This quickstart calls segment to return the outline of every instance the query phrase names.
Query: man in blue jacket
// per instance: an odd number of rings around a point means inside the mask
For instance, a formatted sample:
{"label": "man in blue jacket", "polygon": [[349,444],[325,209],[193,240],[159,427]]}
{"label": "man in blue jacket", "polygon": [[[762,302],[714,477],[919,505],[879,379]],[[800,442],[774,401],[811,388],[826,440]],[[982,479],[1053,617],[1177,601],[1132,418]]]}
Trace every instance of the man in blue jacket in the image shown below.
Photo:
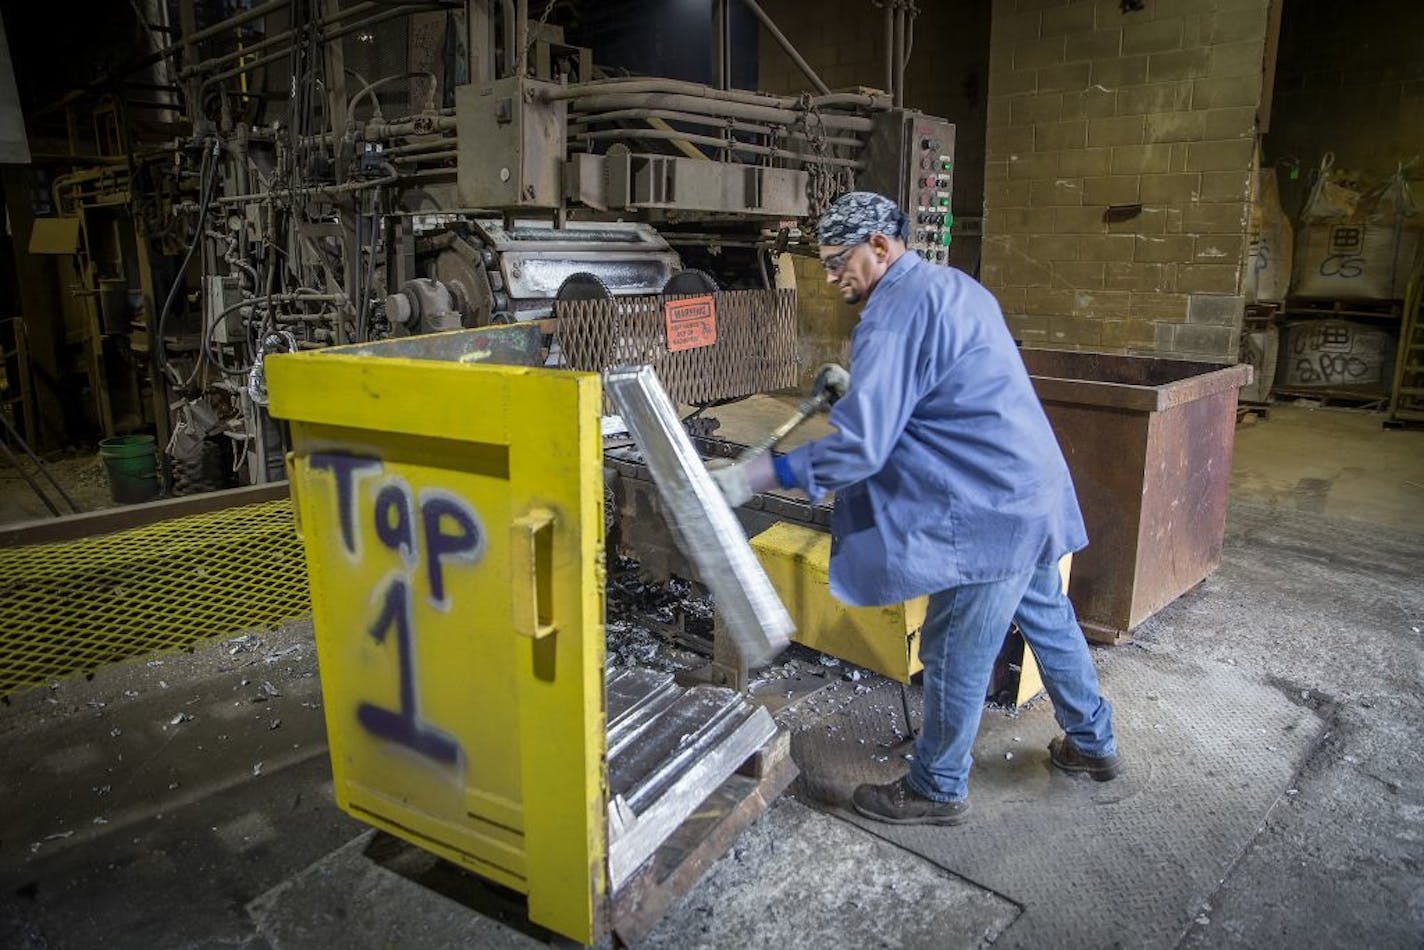
{"label": "man in blue jacket", "polygon": [[966,815],[971,752],[995,660],[1011,622],[1018,623],[1036,658],[1064,734],[1049,745],[1051,760],[1060,769],[1107,781],[1119,774],[1110,703],[1101,695],[1089,651],[1057,572],[1060,558],[1088,543],[1068,469],[996,301],[985,288],[960,271],[930,264],[907,250],[909,219],[891,200],[879,195],[856,191],[839,198],[822,218],[818,231],[820,260],[847,303],[864,305],[852,341],[852,383],[829,415],[836,432],[774,459],[768,453],[712,474],[734,507],[770,487],[801,488],[815,500],[835,491],[830,586],[837,598],[854,605],[885,605],[928,594],[930,600],[919,647],[924,673],[924,723],[908,775],[886,785],[862,785],[854,791],[853,806],[866,817],[899,824],[958,824]]}

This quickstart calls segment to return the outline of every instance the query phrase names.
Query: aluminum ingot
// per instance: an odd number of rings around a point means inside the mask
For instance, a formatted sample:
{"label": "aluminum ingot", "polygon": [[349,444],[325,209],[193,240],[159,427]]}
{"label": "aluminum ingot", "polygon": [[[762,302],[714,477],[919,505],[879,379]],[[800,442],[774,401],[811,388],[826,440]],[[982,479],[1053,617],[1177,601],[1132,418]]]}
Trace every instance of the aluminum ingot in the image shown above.
{"label": "aluminum ingot", "polygon": [[692,561],[711,593],[726,632],[750,668],[765,663],[786,648],[795,625],[750,546],[738,520],[708,472],[682,426],[675,409],[650,366],[611,369],[605,376],[605,388],[640,448],[664,504],[664,514],[685,555]]}

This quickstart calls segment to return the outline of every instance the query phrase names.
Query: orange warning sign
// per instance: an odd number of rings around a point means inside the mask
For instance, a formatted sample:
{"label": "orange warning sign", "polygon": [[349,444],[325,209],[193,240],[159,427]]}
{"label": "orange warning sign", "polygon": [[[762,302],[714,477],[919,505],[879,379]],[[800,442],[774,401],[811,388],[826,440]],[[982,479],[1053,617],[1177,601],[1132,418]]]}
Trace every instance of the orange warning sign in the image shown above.
{"label": "orange warning sign", "polygon": [[715,305],[714,296],[705,295],[665,301],[665,316],[667,340],[667,349],[672,352],[713,345],[717,338]]}

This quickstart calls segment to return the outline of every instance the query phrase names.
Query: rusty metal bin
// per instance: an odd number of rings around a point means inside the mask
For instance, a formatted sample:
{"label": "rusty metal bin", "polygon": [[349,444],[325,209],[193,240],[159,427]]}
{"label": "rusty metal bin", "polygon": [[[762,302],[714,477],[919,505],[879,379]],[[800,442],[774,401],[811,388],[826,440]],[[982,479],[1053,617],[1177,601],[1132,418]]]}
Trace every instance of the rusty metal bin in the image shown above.
{"label": "rusty metal bin", "polygon": [[1128,636],[1133,628],[1209,575],[1221,562],[1238,390],[1251,381],[1251,367],[1078,352],[1024,349],[1021,353],[1071,470],[1089,536],[1089,546],[1074,558],[1071,598],[1088,638],[1112,644]]}

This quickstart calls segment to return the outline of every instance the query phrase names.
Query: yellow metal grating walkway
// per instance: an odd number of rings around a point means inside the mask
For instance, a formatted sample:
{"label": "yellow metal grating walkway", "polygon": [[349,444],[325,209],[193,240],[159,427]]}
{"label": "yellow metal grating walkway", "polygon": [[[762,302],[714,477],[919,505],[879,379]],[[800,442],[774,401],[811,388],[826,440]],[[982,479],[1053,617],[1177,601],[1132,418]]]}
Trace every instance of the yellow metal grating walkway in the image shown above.
{"label": "yellow metal grating walkway", "polygon": [[152,525],[84,539],[0,550],[0,695],[132,656],[184,647],[197,641],[304,616],[310,611],[305,564],[290,501],[285,499],[166,520]]}

